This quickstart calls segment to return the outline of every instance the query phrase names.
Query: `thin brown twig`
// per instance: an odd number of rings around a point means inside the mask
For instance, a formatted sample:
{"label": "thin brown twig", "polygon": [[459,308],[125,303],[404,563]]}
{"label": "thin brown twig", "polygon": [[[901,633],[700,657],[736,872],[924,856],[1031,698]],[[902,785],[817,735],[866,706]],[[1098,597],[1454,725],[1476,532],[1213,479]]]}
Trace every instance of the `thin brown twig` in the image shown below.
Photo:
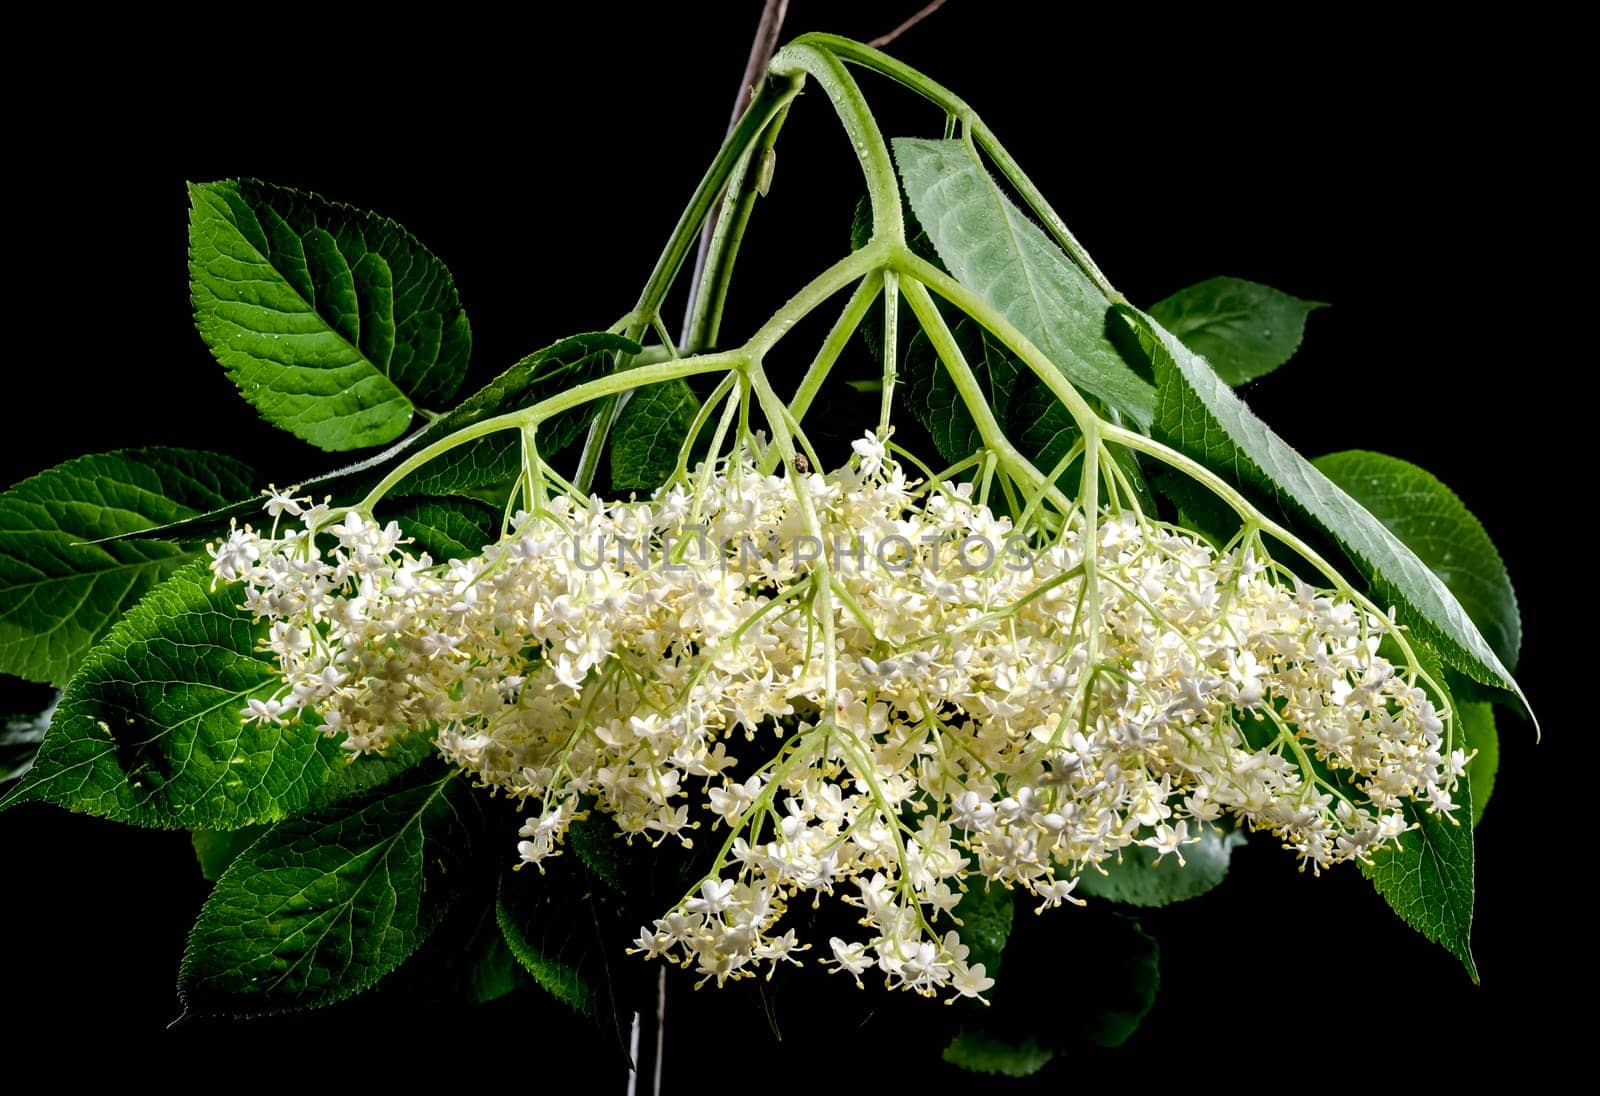
{"label": "thin brown twig", "polygon": [[[788,5],[788,0],[766,0],[751,47],[725,135],[731,135],[747,107],[775,52]],[[690,281],[680,342],[686,344],[690,336],[701,281],[722,203],[720,198],[708,215],[700,236]],[[658,974],[656,1009],[656,1035],[654,1053],[652,1094],[660,1096],[662,1089],[665,1034],[666,971],[664,966]],[[636,1073],[630,1070],[629,1093],[633,1092]],[[684,350],[699,349],[682,346]]]}
{"label": "thin brown twig", "polygon": [[[776,49],[789,0],[766,0],[743,74],[725,136],[732,133],[748,105]],[[680,343],[686,343],[690,335],[701,281],[722,203],[720,199],[708,214],[701,234],[691,275]],[[703,348],[679,347],[686,352]]]}
{"label": "thin brown twig", "polygon": [[871,40],[866,44],[874,48],[882,48],[889,45],[902,35],[942,7],[946,0],[933,0],[890,31]]}

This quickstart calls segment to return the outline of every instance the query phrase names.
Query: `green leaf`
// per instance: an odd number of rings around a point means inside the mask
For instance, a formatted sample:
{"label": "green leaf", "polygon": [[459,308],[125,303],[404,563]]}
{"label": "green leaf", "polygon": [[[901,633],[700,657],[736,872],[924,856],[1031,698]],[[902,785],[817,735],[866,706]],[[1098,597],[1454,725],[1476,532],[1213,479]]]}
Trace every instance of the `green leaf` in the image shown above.
{"label": "green leaf", "polygon": [[1395,606],[1405,623],[1446,661],[1484,683],[1515,692],[1527,706],[1523,692],[1447,586],[1409,548],[1330,479],[1275,434],[1236,397],[1207,364],[1146,315],[1126,306],[1117,307],[1139,335],[1141,344],[1155,366],[1160,391],[1155,427],[1157,436],[1240,487],[1277,500],[1333,539],[1355,563],[1380,603]]}
{"label": "green leaf", "polygon": [[482,497],[486,492],[504,498],[520,476],[522,468],[522,448],[519,432],[502,431],[462,444],[423,466],[403,479],[396,489],[399,494],[427,496],[461,496]]}
{"label": "green leaf", "polygon": [[324,449],[345,450],[389,442],[406,430],[415,409],[447,403],[464,380],[471,344],[469,326],[448,269],[410,234],[390,220],[309,194],[248,179],[190,185],[190,288],[200,334],[242,392],[267,420]]}
{"label": "green leaf", "polygon": [[1194,898],[1215,888],[1226,877],[1233,848],[1246,844],[1244,835],[1236,831],[1223,833],[1213,826],[1206,826],[1201,833],[1200,841],[1182,848],[1186,863],[1180,865],[1172,856],[1158,861],[1156,851],[1143,846],[1132,846],[1123,850],[1121,862],[1109,861],[1102,865],[1106,875],[1087,868],[1080,876],[1079,892],[1085,895],[1142,907],[1159,907]]}
{"label": "green leaf", "polygon": [[512,954],[538,985],[553,998],[582,1015],[593,1017],[600,1015],[600,994],[596,991],[585,968],[593,961],[593,952],[602,945],[594,935],[595,922],[580,903],[574,903],[570,894],[529,873],[508,873],[503,876],[495,916]]}
{"label": "green leaf", "polygon": [[466,980],[470,999],[480,1003],[496,1000],[509,994],[527,984],[529,977],[509,946],[494,917],[485,915],[485,931],[475,940],[469,956]]}
{"label": "green leaf", "polygon": [[897,138],[893,147],[907,198],[950,273],[989,304],[1038,347],[1072,384],[1144,427],[1152,421],[1154,390],[1130,369],[1104,332],[1110,302],[1031,220],[1008,199],[962,141]]}
{"label": "green leaf", "polygon": [[[1088,907],[1047,916],[1017,918],[1011,929],[1007,953],[1015,958],[989,994],[990,1007],[970,1009],[957,1055],[976,1063],[980,1048],[997,1055],[1034,1048],[1068,1054],[1080,1052],[1085,1043],[1116,1048],[1132,1036],[1153,1005],[1159,985],[1159,948],[1135,921],[1114,912],[1101,902]],[[946,1060],[968,1068],[988,1068],[951,1057],[948,1051]],[[1072,993],[1063,995],[1061,987],[1071,985]]]}
{"label": "green leaf", "polygon": [[22,778],[32,767],[60,697],[43,711],[35,716],[7,716],[0,725],[0,789]]}
{"label": "green leaf", "polygon": [[0,496],[0,672],[63,685],[86,652],[101,639],[120,614],[197,552],[163,539],[91,543],[108,536],[156,527],[209,510],[251,491],[249,469],[228,457],[180,449],[152,448],[84,456],[61,464],[22,482]]}
{"label": "green leaf", "polygon": [[[984,446],[978,428],[946,369],[942,366],[925,332],[913,324],[911,337],[897,367],[900,398],[927,431],[940,456],[952,463],[965,459]],[[1016,380],[1018,363],[977,323],[962,315],[953,322],[952,331],[963,356],[981,381],[988,381],[986,393],[997,416],[1003,423],[1012,383]]]}
{"label": "green leaf", "polygon": [[477,799],[467,782],[430,765],[364,797],[275,827],[230,865],[207,900],[192,931],[180,973],[179,993],[189,1014],[254,1015],[331,1004],[371,986],[407,958],[438,925],[464,884],[471,843],[479,825]]}
{"label": "green leaf", "polygon": [[1156,940],[1145,932],[1137,922],[1123,922],[1115,945],[1098,954],[1087,957],[1075,972],[1085,984],[1096,986],[1092,1010],[1081,1021],[1077,1030],[1080,1037],[1099,1046],[1113,1048],[1121,1046],[1135,1033],[1154,1004],[1159,986],[1159,948]]}
{"label": "green leaf", "polygon": [[212,591],[208,565],[200,560],[181,569],[132,608],[89,655],[66,689],[32,769],[0,805],[45,800],[78,811],[142,825],[181,828],[229,829],[286,818],[306,806],[333,771],[345,767],[338,744],[307,726],[243,722],[241,712],[250,697],[267,698],[284,687],[271,657],[256,649],[266,630],[237,608],[238,589],[224,586]]}
{"label": "green leaf", "polygon": [[963,1031],[952,1039],[943,1052],[943,1061],[970,1071],[1019,1078],[1029,1076],[1039,1071],[1054,1058],[1055,1052],[1040,1046],[1036,1039],[1030,1036],[1018,1042],[1005,1041],[985,1031]]}
{"label": "green leaf", "polygon": [[191,831],[190,838],[204,879],[214,883],[219,880],[228,866],[253,843],[269,830],[271,826],[253,825],[230,831],[223,831],[199,829]]}
{"label": "green leaf", "polygon": [[[639,354],[640,345],[621,336],[600,332],[569,336],[524,357],[427,429],[418,448],[447,436],[464,427],[510,411],[526,407],[614,371],[618,358]],[[541,454],[548,455],[560,451],[578,437],[596,411],[593,403],[549,418],[539,426],[538,441]]]}
{"label": "green leaf", "polygon": [[589,874],[614,892],[621,894],[627,892],[627,863],[620,831],[609,816],[590,810],[589,804],[585,804],[586,814],[572,823],[568,829],[567,842],[578,860]]}
{"label": "green leaf", "polygon": [[1000,969],[1003,953],[1013,925],[1015,908],[1015,894],[1008,888],[996,884],[986,887],[976,884],[964,894],[953,912],[961,924],[960,935],[962,943],[969,948],[968,965],[984,964],[986,975],[994,979]]}
{"label": "green leaf", "polygon": [[[1404,921],[1459,959],[1476,985],[1479,979],[1470,946],[1474,893],[1474,851],[1472,827],[1457,820],[1433,814],[1409,800],[1401,806],[1412,827],[1399,838],[1400,846],[1381,849],[1361,869],[1377,890]],[[1460,805],[1457,813],[1471,820],[1474,808],[1469,776],[1460,781],[1454,799]]]}
{"label": "green leaf", "polygon": [[[604,332],[568,337],[526,357],[449,412],[384,451],[344,467],[301,481],[302,492],[317,497],[332,495],[336,500],[355,501],[407,457],[468,426],[541,400],[583,381],[610,371],[616,356],[639,353],[639,344]],[[392,493],[396,495],[476,495],[481,489],[506,485],[520,473],[521,447],[514,431],[505,431],[462,445],[403,478]],[[203,514],[131,536],[210,538],[226,533],[231,519],[255,520],[262,507],[258,497],[241,500]],[[593,414],[592,404],[555,416],[540,427],[540,453],[549,456],[576,437]]]}
{"label": "green leaf", "polygon": [[404,498],[383,512],[382,516],[396,521],[413,542],[407,549],[414,553],[428,552],[436,563],[471,558],[499,536],[502,514],[494,507],[470,498]]}
{"label": "green leaf", "polygon": [[1499,763],[1499,742],[1492,704],[1485,702],[1458,702],[1455,709],[1457,730],[1462,734],[1464,748],[1470,752],[1476,750],[1476,756],[1468,763],[1467,773],[1471,786],[1471,817],[1474,828],[1480,823],[1494,787]]}
{"label": "green leaf", "polygon": [[1504,563],[1481,523],[1446,485],[1416,465],[1388,455],[1365,451],[1344,451],[1316,459],[1315,466],[1384,525],[1445,583],[1507,668],[1515,668],[1520,649],[1521,631],[1518,603]]}
{"label": "green leaf", "polygon": [[436,749],[428,733],[403,735],[382,754],[345,755],[313,792],[305,810],[319,810],[366,794],[437,756]]}
{"label": "green leaf", "polygon": [[1150,314],[1192,351],[1207,359],[1220,378],[1233,387],[1270,373],[1286,362],[1301,345],[1307,316],[1326,303],[1303,300],[1261,284],[1237,278],[1215,277],[1181,290],[1151,306]]}
{"label": "green leaf", "polygon": [[679,452],[700,406],[688,384],[678,380],[644,387],[635,391],[624,406],[613,430],[610,454],[612,489],[619,494],[633,491],[648,492],[660,487],[675,469]]}

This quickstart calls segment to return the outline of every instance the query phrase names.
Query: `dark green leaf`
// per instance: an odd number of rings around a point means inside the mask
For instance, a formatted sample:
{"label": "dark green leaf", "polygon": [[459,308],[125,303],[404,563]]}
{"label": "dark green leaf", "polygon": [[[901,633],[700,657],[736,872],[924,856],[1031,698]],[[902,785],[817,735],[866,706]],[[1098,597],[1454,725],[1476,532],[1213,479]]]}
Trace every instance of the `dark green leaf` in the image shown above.
{"label": "dark green leaf", "polygon": [[268,698],[284,687],[271,657],[256,649],[266,630],[237,608],[238,588],[211,589],[211,576],[204,561],[183,568],[137,603],[88,656],[66,689],[32,770],[0,804],[43,799],[74,810],[138,824],[165,827],[228,829],[286,818],[306,806],[331,773],[345,767],[338,744],[308,726],[243,722],[241,712],[250,697]]}
{"label": "dark green leaf", "polygon": [[479,823],[477,799],[466,781],[430,765],[355,801],[278,825],[231,864],[208,899],[191,934],[180,974],[179,992],[189,1013],[254,1015],[329,1004],[366,989],[405,960],[436,927],[465,883],[467,857]]}
{"label": "dark green leaf", "polygon": [[469,326],[447,268],[409,233],[390,220],[309,194],[250,180],[190,184],[190,277],[197,325],[203,338],[245,396],[267,420],[324,449],[343,450],[385,443],[404,432],[416,407],[441,406],[453,396],[464,378],[471,345]]}
{"label": "dark green leaf", "polygon": [[[951,307],[940,303],[962,355],[984,388],[986,398],[1009,438],[1045,475],[1053,471],[1082,435],[1069,413],[1051,391],[982,326]],[[898,367],[900,399],[929,433],[940,456],[952,464],[965,459],[984,446],[975,422],[925,334],[913,324],[914,332]],[[1153,500],[1136,458],[1125,450],[1114,450],[1113,458],[1128,477],[1140,506],[1153,506]],[[1058,484],[1069,497],[1077,496],[1082,467],[1076,462],[1062,471]]]}
{"label": "dark green leaf", "polygon": [[212,509],[251,491],[249,469],[228,457],[179,449],[153,448],[83,456],[25,480],[0,496],[0,672],[63,685],[82,657],[103,636],[117,617],[197,551],[168,541],[152,539],[95,544],[101,538],[167,524]]}
{"label": "dark green leaf", "polygon": [[943,1061],[970,1071],[1017,1078],[1029,1076],[1041,1069],[1054,1058],[1055,1052],[1042,1046],[1031,1036],[1016,1042],[1005,1041],[986,1031],[964,1031],[955,1037],[943,1052]]}
{"label": "dark green leaf", "polygon": [[1452,593],[1422,561],[1384,526],[1251,413],[1203,361],[1142,312],[1119,305],[1155,366],[1160,391],[1155,428],[1158,437],[1246,490],[1277,499],[1333,539],[1346,552],[1372,586],[1376,601],[1396,607],[1403,621],[1448,662],[1482,682],[1515,692],[1526,703],[1520,688]]}
{"label": "dark green leaf", "polygon": [[[531,405],[614,371],[618,358],[639,354],[639,344],[620,336],[607,333],[585,333],[564,338],[523,358],[428,428],[418,443],[419,448],[445,437],[466,426]],[[549,455],[562,450],[579,436],[594,413],[594,403],[547,419],[539,428],[538,441],[541,454]]]}
{"label": "dark green leaf", "polygon": [[[1017,919],[1011,929],[1007,953],[1012,959],[989,994],[990,1008],[972,1008],[965,1026],[965,1050],[976,1052],[982,1039],[997,1053],[1006,1046],[1020,1051],[1029,1045],[1061,1053],[1075,1053],[1087,1042],[1104,1047],[1118,1047],[1133,1034],[1153,1004],[1159,985],[1159,948],[1136,922],[1113,912],[1103,903]],[[947,1060],[971,1068],[981,1068],[946,1056]],[[1072,986],[1072,992],[1063,995],[1062,986]]]}
{"label": "dark green leaf", "polygon": [[471,999],[481,1003],[499,999],[526,985],[529,977],[509,946],[494,917],[486,916],[486,929],[477,939],[468,955],[467,986]]}
{"label": "dark green leaf", "polygon": [[577,859],[590,874],[615,892],[623,893],[628,890],[626,883],[627,866],[624,855],[625,847],[621,839],[621,834],[609,816],[591,812],[570,824],[567,835],[567,842]]}
{"label": "dark green leaf", "polygon": [[1075,972],[1085,985],[1095,985],[1093,1010],[1087,1012],[1078,1029],[1080,1037],[1099,1046],[1111,1048],[1119,1047],[1133,1035],[1153,1006],[1160,983],[1158,943],[1137,923],[1132,921],[1123,923],[1121,932],[1114,937],[1117,942],[1103,953],[1089,957]]}
{"label": "dark green leaf", "polygon": [[983,964],[988,977],[996,978],[1014,920],[1015,896],[1012,891],[998,884],[986,887],[979,884],[973,886],[963,895],[954,912],[961,924],[960,935],[962,943],[969,948],[968,965]]}
{"label": "dark green leaf", "polygon": [[1104,332],[1109,301],[1030,219],[1008,199],[963,142],[901,138],[894,140],[895,156],[910,204],[950,273],[994,308],[1034,344],[1076,386],[1142,426],[1151,423],[1155,392],[1130,369]]}
{"label": "dark green leaf", "polygon": [[1487,804],[1493,791],[1499,763],[1499,742],[1492,704],[1484,702],[1458,702],[1456,706],[1456,727],[1462,738],[1464,747],[1470,752],[1476,750],[1476,755],[1468,764],[1467,773],[1471,786],[1472,823],[1475,828],[1481,821]]}
{"label": "dark green leaf", "polygon": [[610,454],[612,488],[615,493],[624,494],[631,491],[650,492],[661,486],[675,469],[680,449],[699,409],[699,402],[686,383],[681,380],[647,386],[636,390],[624,406],[613,430]]}
{"label": "dark green leaf", "polygon": [[1144,907],[1158,907],[1194,898],[1211,890],[1221,883],[1228,870],[1232,849],[1245,843],[1244,835],[1234,830],[1225,834],[1213,826],[1205,826],[1199,842],[1183,847],[1185,863],[1181,865],[1170,855],[1158,862],[1156,851],[1143,846],[1133,846],[1123,851],[1121,862],[1109,861],[1102,865],[1106,872],[1103,876],[1090,867],[1080,875],[1079,894]]}
{"label": "dark green leaf", "polygon": [[585,905],[532,873],[507,873],[503,878],[495,916],[511,952],[539,986],[558,1001],[582,1015],[598,1016],[601,997],[592,983],[588,968],[595,960],[595,951],[603,945],[596,936],[594,918],[586,915]]}
{"label": "dark green leaf", "polygon": [[224,831],[199,829],[191,831],[191,841],[204,879],[214,883],[219,880],[228,866],[255,841],[271,827],[263,825],[251,825],[236,830]]}
{"label": "dark green leaf", "polygon": [[1515,668],[1520,648],[1521,630],[1517,600],[1502,559],[1480,522],[1441,481],[1416,465],[1388,455],[1365,451],[1346,451],[1317,458],[1315,466],[1383,524],[1423,562],[1451,591],[1506,667]]}
{"label": "dark green leaf", "polygon": [[1192,285],[1150,306],[1150,314],[1195,353],[1204,356],[1224,382],[1236,386],[1269,373],[1285,363],[1300,346],[1308,314],[1326,303],[1302,300],[1264,285],[1237,278],[1217,277]]}
{"label": "dark green leaf", "polygon": [[[939,455],[951,464],[964,459],[984,447],[976,425],[947,370],[940,363],[925,333],[915,327],[897,368],[899,397],[929,434]],[[981,380],[990,381],[987,394],[997,415],[1003,417],[1018,363],[979,325],[963,316],[951,327],[963,356]],[[1000,385],[992,383],[997,374],[1006,382]]]}
{"label": "dark green leaf", "polygon": [[368,793],[438,755],[430,736],[425,733],[404,735],[382,754],[346,755],[326,778],[313,792],[306,810],[319,810]]}
{"label": "dark green leaf", "polygon": [[[1441,945],[1462,963],[1475,984],[1479,980],[1470,945],[1474,892],[1474,852],[1472,827],[1456,819],[1433,814],[1408,800],[1402,808],[1413,827],[1401,836],[1398,848],[1385,848],[1373,854],[1371,863],[1362,863],[1362,871],[1400,917],[1430,940]],[[1453,798],[1459,806],[1457,813],[1469,823],[1474,814],[1470,777],[1462,779]]]}
{"label": "dark green leaf", "polygon": [[57,704],[52,702],[43,712],[34,716],[7,716],[0,725],[0,789],[23,777],[33,765]]}
{"label": "dark green leaf", "polygon": [[397,493],[433,497],[454,495],[479,497],[489,492],[504,499],[522,472],[522,451],[520,435],[517,431],[502,431],[460,445],[405,477],[397,488]]}
{"label": "dark green leaf", "polygon": [[405,498],[381,512],[381,517],[394,519],[414,542],[407,549],[414,553],[428,552],[436,563],[471,558],[480,553],[483,547],[498,538],[502,517],[501,512],[483,502],[468,498]]}

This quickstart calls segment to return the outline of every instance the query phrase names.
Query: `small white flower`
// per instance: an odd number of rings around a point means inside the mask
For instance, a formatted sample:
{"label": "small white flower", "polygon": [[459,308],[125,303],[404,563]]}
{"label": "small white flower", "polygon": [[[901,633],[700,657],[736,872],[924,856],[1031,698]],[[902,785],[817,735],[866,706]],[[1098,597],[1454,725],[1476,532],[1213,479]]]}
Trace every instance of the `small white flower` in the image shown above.
{"label": "small white flower", "polygon": [[875,433],[870,432],[851,443],[852,450],[859,458],[859,468],[865,477],[875,477],[883,468],[887,459],[887,449],[885,441]]}

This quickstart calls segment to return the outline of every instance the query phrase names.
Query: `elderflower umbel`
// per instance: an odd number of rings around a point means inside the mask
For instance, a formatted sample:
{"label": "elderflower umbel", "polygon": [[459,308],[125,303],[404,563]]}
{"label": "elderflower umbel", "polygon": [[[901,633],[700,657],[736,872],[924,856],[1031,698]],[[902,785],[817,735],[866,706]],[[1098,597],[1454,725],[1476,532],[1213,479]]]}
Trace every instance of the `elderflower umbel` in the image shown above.
{"label": "elderflower umbel", "polygon": [[[763,474],[747,458],[720,463],[693,493],[677,485],[644,504],[558,498],[515,518],[507,535],[473,558],[442,562],[410,552],[399,528],[350,511],[337,518],[274,490],[268,509],[304,523],[267,537],[244,526],[212,549],[216,577],[245,584],[244,606],[271,625],[267,642],[285,680],[279,696],[250,702],[245,718],[280,723],[307,715],[354,754],[383,751],[405,733],[429,733],[448,761],[529,805],[515,848],[525,864],[558,855],[568,827],[591,809],[607,815],[630,841],[691,843],[706,832],[723,850],[711,875],[638,937],[637,951],[676,959],[717,983],[771,969],[809,947],[782,926],[789,902],[833,897],[859,911],[860,938],[828,940],[824,962],[858,979],[874,967],[892,987],[976,997],[993,985],[980,963],[969,965],[952,912],[969,886],[1021,887],[1047,908],[1073,902],[1078,875],[1138,844],[1181,859],[1197,828],[1226,815],[1273,834],[1315,868],[1366,855],[1405,831],[1404,802],[1447,813],[1466,756],[1448,748],[1445,718],[1416,681],[1377,653],[1393,623],[1294,579],[1250,540],[1224,554],[1189,533],[1125,513],[1074,514],[1052,538],[1031,535],[1028,567],[956,549],[1015,537],[1009,521],[974,501],[970,484],[912,484],[875,435],[854,443],[854,464],[830,474]],[[823,552],[790,550],[820,529]],[[827,589],[833,649],[820,613]]]}

